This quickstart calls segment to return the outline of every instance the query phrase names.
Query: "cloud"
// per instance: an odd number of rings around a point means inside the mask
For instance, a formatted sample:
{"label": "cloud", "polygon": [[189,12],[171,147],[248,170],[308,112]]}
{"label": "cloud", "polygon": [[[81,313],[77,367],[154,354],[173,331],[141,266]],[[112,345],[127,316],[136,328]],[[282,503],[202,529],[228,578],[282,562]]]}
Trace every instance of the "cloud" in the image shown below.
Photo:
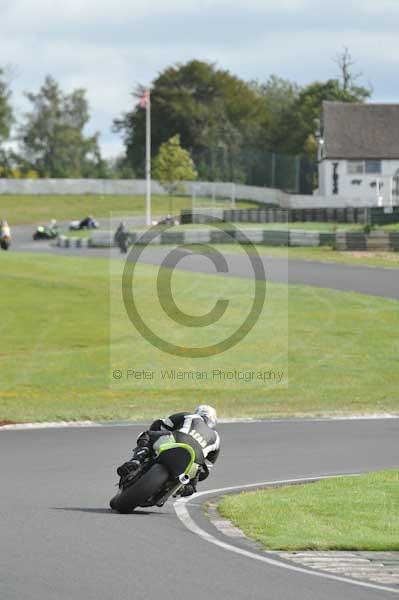
{"label": "cloud", "polygon": [[397,101],[394,76],[398,69],[399,43],[396,30],[399,16],[399,2],[393,0],[338,0],[328,3],[312,0],[187,0],[145,0],[133,3],[129,0],[114,0],[112,4],[103,0],[69,0],[65,3],[58,0],[0,0],[0,16],[2,27],[0,42],[0,61],[18,66],[19,77],[13,82],[14,100],[20,115],[28,108],[22,90],[37,90],[47,73],[52,74],[67,91],[79,86],[87,88],[92,114],[89,132],[100,130],[103,149],[107,155],[123,149],[120,139],[110,132],[113,119],[132,106],[131,90],[139,83],[149,84],[165,66],[195,58],[212,61],[245,79],[266,79],[272,72],[304,84],[317,79],[326,79],[335,75],[338,69],[331,60],[344,46],[348,46],[365,78],[373,83],[375,100]]}

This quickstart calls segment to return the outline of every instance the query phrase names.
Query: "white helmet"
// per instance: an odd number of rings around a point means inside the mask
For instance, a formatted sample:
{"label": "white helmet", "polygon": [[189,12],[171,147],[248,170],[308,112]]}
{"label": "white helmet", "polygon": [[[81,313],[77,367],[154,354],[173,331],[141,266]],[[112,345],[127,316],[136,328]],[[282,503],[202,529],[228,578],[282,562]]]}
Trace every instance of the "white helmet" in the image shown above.
{"label": "white helmet", "polygon": [[217,423],[217,415],[216,410],[212,407],[208,405],[199,405],[195,410],[195,414],[197,414],[201,416],[209,427],[214,428]]}

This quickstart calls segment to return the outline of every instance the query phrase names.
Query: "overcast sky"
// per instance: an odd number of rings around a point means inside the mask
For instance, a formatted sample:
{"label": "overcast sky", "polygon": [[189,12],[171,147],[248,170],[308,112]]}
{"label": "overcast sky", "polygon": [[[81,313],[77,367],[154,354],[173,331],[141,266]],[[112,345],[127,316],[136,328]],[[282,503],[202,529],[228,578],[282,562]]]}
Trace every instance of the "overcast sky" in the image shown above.
{"label": "overcast sky", "polygon": [[101,131],[101,146],[105,156],[114,156],[123,150],[121,138],[111,132],[112,119],[131,107],[131,91],[137,83],[149,84],[166,66],[194,58],[212,61],[244,79],[266,80],[271,73],[305,84],[317,79],[325,80],[338,74],[332,59],[346,45],[357,62],[357,69],[364,73],[363,83],[371,82],[374,90],[372,101],[385,102],[399,102],[398,84],[399,62],[399,0],[112,0],[0,0],[0,65],[13,65],[13,102],[20,115],[26,108],[22,91],[38,89],[47,73],[53,75],[67,92],[79,86],[87,89],[92,116],[88,132]]}

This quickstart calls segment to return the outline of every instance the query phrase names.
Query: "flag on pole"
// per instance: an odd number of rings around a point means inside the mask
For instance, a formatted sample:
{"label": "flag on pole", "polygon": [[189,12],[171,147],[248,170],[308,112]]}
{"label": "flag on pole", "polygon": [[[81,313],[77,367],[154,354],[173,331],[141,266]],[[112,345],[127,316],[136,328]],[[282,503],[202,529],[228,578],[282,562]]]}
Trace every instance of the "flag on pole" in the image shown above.
{"label": "flag on pole", "polygon": [[139,107],[146,110],[146,158],[145,162],[146,186],[146,222],[147,226],[151,226],[151,102],[150,89],[145,89],[139,101]]}
{"label": "flag on pole", "polygon": [[148,89],[146,89],[140,99],[139,104],[142,109],[146,108],[149,101],[149,97],[150,93]]}

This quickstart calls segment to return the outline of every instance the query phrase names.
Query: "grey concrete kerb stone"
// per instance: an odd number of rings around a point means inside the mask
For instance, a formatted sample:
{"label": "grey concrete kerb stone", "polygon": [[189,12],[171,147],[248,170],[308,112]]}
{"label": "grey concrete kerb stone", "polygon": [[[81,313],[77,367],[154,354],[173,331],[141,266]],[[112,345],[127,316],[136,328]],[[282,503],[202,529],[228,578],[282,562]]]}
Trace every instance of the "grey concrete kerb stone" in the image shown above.
{"label": "grey concrete kerb stone", "polygon": [[297,565],[314,570],[377,584],[387,585],[399,591],[399,552],[338,551],[296,551],[292,552],[280,551],[265,551],[259,543],[249,538],[237,527],[230,521],[221,516],[217,509],[217,498],[212,498],[205,506],[210,522],[220,533],[227,537],[232,544],[237,543],[242,546]]}

